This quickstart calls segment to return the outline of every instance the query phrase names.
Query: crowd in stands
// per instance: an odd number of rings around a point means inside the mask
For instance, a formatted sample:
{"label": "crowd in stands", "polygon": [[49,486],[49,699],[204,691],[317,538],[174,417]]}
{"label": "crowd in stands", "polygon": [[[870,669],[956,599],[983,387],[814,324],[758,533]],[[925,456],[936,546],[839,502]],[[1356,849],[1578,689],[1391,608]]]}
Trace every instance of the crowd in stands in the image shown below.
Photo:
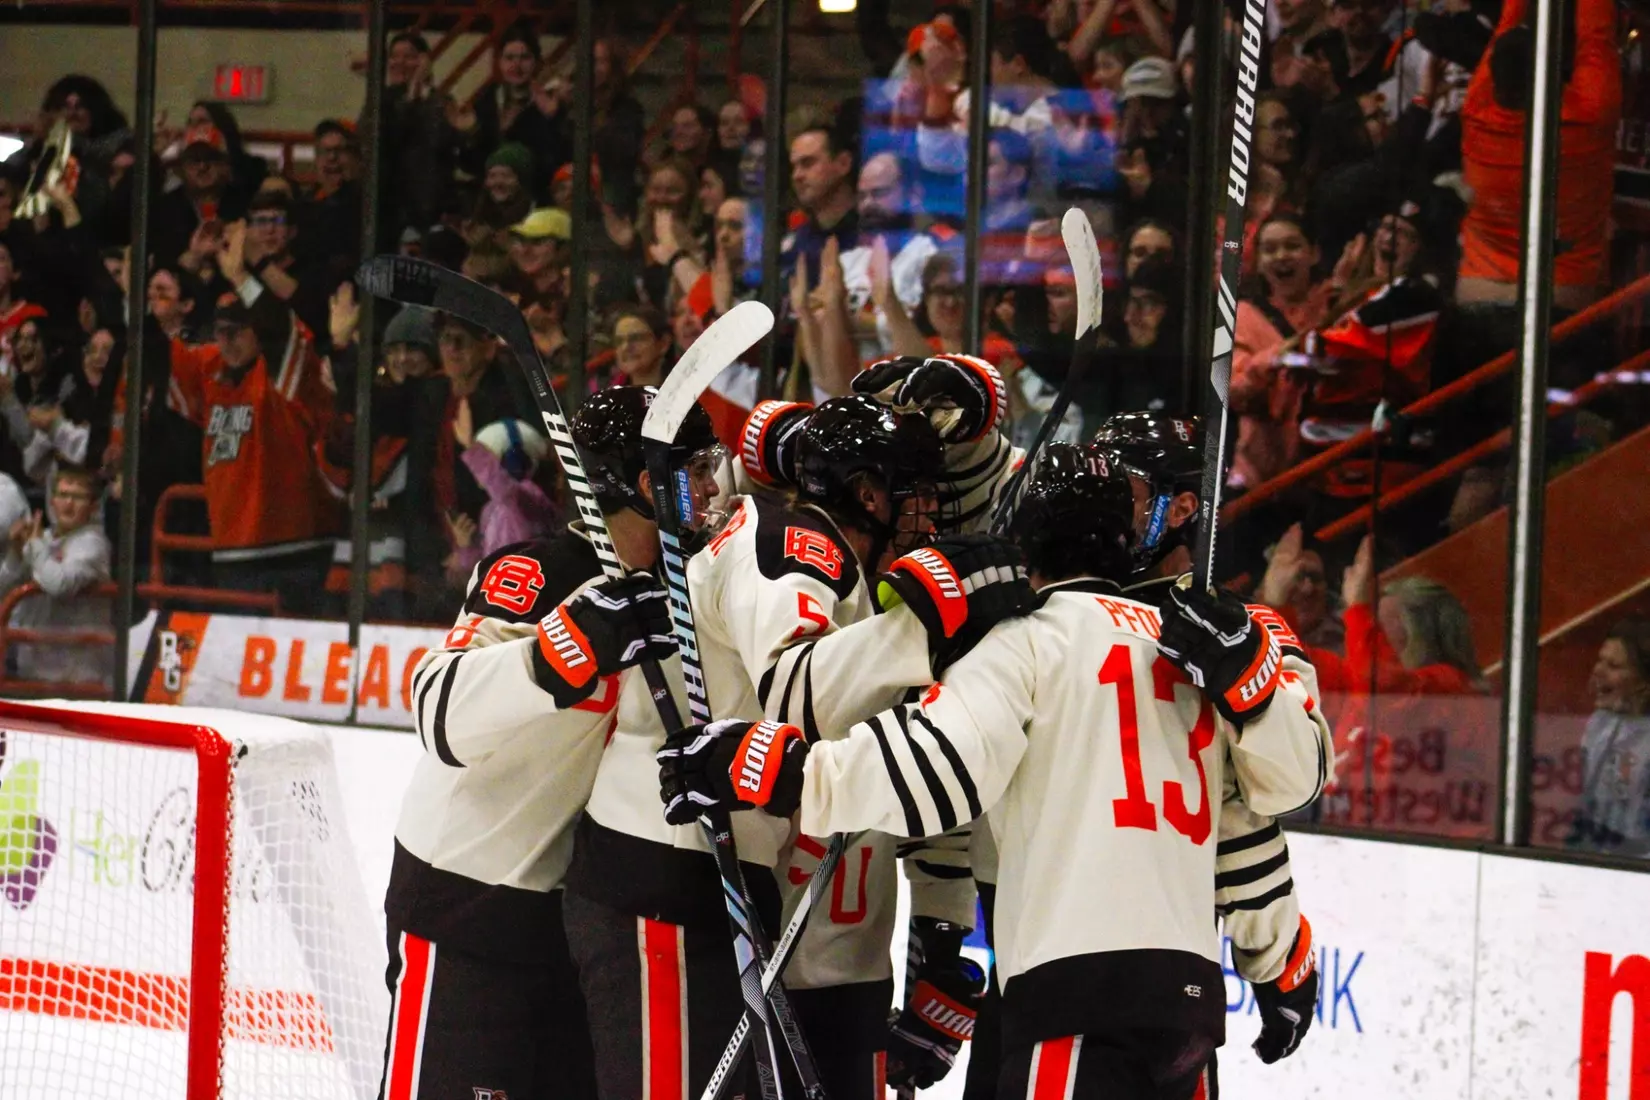
{"label": "crowd in stands", "polygon": [[[211,534],[213,556],[157,578],[277,593],[287,613],[340,615],[347,583],[356,372],[372,372],[370,617],[438,622],[479,557],[566,514],[570,506],[522,376],[499,341],[451,316],[379,309],[376,362],[359,362],[361,304],[353,284],[365,200],[376,202],[380,250],[424,256],[514,296],[558,387],[658,382],[710,321],[762,286],[762,234],[781,232],[785,315],[774,337],[780,387],[798,398],[839,395],[868,360],[964,348],[967,167],[983,156],[985,192],[978,251],[983,351],[1009,382],[1011,435],[1026,443],[1064,382],[1076,329],[1076,298],[1058,220],[1073,205],[1090,215],[1105,254],[1104,366],[1081,383],[1060,434],[1078,439],[1118,410],[1197,411],[1203,349],[1185,347],[1187,265],[1211,262],[1216,245],[1186,241],[1195,54],[1192,0],[1044,0],[996,7],[985,149],[969,149],[972,3],[936,3],[918,26],[889,26],[884,5],[861,6],[859,95],[797,108],[781,136],[764,134],[764,88],[747,76],[724,102],[674,101],[652,119],[629,90],[623,43],[595,42],[588,240],[572,242],[574,105],[568,63],[548,64],[537,33],[518,25],[497,40],[491,77],[469,98],[442,91],[423,35],[399,32],[388,43],[379,194],[362,195],[364,124],[341,117],[314,126],[314,173],[296,181],[250,152],[230,108],[197,102],[146,151],[96,78],[65,76],[45,92],[30,145],[0,168],[0,523],[11,534],[4,581],[32,577],[56,602],[109,577],[109,543],[90,534],[127,506],[138,510],[141,564],[157,499],[169,485],[205,484],[205,512],[174,508],[169,526]],[[1274,0],[1262,48],[1230,400],[1238,425],[1228,492],[1238,497],[1516,345],[1525,120],[1533,69],[1529,0],[1447,0],[1415,10],[1397,0]],[[1507,425],[1512,390],[1505,380],[1429,419],[1387,418],[1379,458],[1341,461],[1257,508],[1235,534],[1229,570],[1293,616],[1305,639],[1358,690],[1483,694],[1460,601],[1424,577],[1377,594],[1372,556],[1397,560],[1504,502],[1504,458],[1488,457],[1422,500],[1417,515],[1349,557],[1301,536]],[[1588,306],[1615,284],[1609,204],[1624,90],[1617,31],[1635,15],[1612,0],[1574,0],[1565,10],[1555,321]],[[125,316],[133,168],[137,155],[153,156],[146,318]],[[1638,426],[1644,411],[1625,401],[1554,421],[1550,448],[1573,456]],[[60,119],[73,131],[75,166],[23,217],[12,210]],[[1608,334],[1554,348],[1552,386],[1572,390],[1622,358]],[[755,365],[736,364],[705,399],[729,443],[758,394]],[[783,140],[790,170],[785,210],[763,211],[766,141]],[[120,484],[123,409],[135,399],[143,428],[139,484]],[[593,359],[579,371],[567,336],[570,311],[586,310]],[[147,349],[141,395],[123,392],[124,353],[140,339]],[[584,249],[589,286],[571,286],[572,248]],[[1227,46],[1235,45],[1240,5],[1227,5]]]}

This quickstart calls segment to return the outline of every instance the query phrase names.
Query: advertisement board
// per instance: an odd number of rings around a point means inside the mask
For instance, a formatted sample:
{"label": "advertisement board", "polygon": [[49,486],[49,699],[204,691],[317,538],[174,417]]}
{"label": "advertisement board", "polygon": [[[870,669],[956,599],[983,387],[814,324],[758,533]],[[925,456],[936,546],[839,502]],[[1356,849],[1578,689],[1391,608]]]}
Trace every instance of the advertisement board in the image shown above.
{"label": "advertisement board", "polygon": [[134,628],[129,678],[141,702],[223,707],[322,722],[347,722],[352,694],[359,699],[357,722],[412,729],[411,696],[413,672],[424,653],[440,644],[445,632],[437,628],[363,624],[360,667],[353,659],[344,622],[171,611],[153,615]]}

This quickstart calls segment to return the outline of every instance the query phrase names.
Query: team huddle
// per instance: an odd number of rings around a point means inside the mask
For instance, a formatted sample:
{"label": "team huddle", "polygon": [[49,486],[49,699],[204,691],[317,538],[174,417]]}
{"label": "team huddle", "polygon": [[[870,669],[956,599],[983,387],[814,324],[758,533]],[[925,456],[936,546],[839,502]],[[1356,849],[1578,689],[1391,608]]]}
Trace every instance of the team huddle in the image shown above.
{"label": "team huddle", "polygon": [[[1198,423],[1144,413],[1115,415],[1090,443],[1052,443],[1025,460],[999,431],[1006,401],[1001,376],[984,360],[951,355],[887,360],[861,372],[847,398],[757,406],[731,464],[702,409],[689,411],[670,450],[696,638],[690,657],[714,721],[666,729],[657,697],[668,690],[684,714],[683,665],[662,575],[656,497],[641,431],[654,391],[631,386],[592,395],[570,429],[625,575],[610,580],[582,523],[500,551],[477,565],[453,630],[418,666],[412,696],[423,756],[403,801],[387,903],[392,997],[383,1100],[826,1096],[864,1100],[935,1084],[970,1040],[966,1097],[1180,1100],[1216,1095],[1214,1052],[1224,1039],[1222,931],[1262,1013],[1258,1056],[1271,1063],[1299,1045],[1317,1004],[1310,930],[1298,907],[1278,818],[1316,798],[1332,752],[1311,665],[1277,613],[1186,585],[1202,458]],[[899,875],[911,902],[904,1003],[895,1006],[892,947]],[[994,962],[988,975],[961,948],[981,911]],[[778,938],[782,981],[758,978]]]}

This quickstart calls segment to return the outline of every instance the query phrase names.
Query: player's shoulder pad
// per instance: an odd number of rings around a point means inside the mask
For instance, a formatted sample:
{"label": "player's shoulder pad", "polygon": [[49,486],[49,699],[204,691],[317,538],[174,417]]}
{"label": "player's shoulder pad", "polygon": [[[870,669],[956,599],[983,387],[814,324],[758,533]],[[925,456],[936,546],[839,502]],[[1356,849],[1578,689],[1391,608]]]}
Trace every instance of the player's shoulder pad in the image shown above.
{"label": "player's shoulder pad", "polygon": [[763,577],[772,580],[795,574],[811,577],[832,590],[839,599],[846,599],[852,594],[859,578],[858,563],[851,549],[843,544],[840,533],[826,519],[810,510],[793,508],[780,503],[757,499],[754,537],[758,567]]}
{"label": "player's shoulder pad", "polygon": [[601,575],[600,563],[590,542],[570,531],[553,537],[516,543],[501,548],[479,562],[463,608],[467,612],[515,623],[538,622],[584,583]]}

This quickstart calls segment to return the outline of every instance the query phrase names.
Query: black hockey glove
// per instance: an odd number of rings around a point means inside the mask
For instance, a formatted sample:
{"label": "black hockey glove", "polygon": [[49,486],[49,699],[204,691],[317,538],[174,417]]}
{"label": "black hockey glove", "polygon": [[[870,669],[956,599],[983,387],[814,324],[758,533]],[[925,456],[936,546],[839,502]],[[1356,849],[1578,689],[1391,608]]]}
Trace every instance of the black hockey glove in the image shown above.
{"label": "black hockey glove", "polygon": [[741,431],[740,456],[744,466],[752,481],[769,488],[782,488],[796,485],[795,443],[813,408],[810,403],[769,400],[760,401],[747,417]]}
{"label": "black hockey glove", "polygon": [[1017,546],[1008,540],[984,534],[947,536],[898,558],[878,584],[878,604],[886,611],[903,602],[919,617],[928,632],[932,669],[936,678],[977,643],[996,623],[1028,614],[1038,605]]}
{"label": "black hockey glove", "polygon": [[672,732],[656,755],[660,770],[660,791],[668,824],[686,825],[713,808],[734,811],[760,807],[773,816],[789,817],[799,806],[803,784],[803,766],[809,749],[800,730],[793,725],[732,719]]}
{"label": "black hockey glove", "polygon": [[676,651],[666,592],[651,575],[637,574],[592,585],[552,610],[537,626],[537,646],[532,649],[535,679],[554,699],[559,709],[569,708],[593,694],[599,677],[616,674],[645,660],[663,660]]}
{"label": "black hockey glove", "polygon": [[1007,403],[1005,383],[996,368],[984,360],[972,356],[947,354],[929,357],[904,356],[878,362],[860,372],[851,382],[852,389],[899,408],[921,410],[946,444],[976,441],[1001,424]]}
{"label": "black hockey glove", "polygon": [[1160,605],[1162,624],[1159,646],[1163,656],[1185,671],[1220,713],[1238,728],[1261,715],[1268,707],[1279,681],[1282,651],[1275,633],[1249,611],[1239,597],[1223,591],[1217,596],[1188,587],[1172,586]]}
{"label": "black hockey glove", "polygon": [[959,954],[966,929],[934,918],[912,917],[909,951],[921,952],[905,1008],[891,1021],[886,1060],[886,1079],[889,1087],[927,1089],[943,1079],[952,1067],[963,1042],[972,1039],[975,1020],[986,989],[986,974],[975,961]]}
{"label": "black hockey glove", "polygon": [[1252,1046],[1263,1063],[1271,1064],[1292,1054],[1298,1047],[1311,1025],[1317,1008],[1318,984],[1310,926],[1303,914],[1283,975],[1271,982],[1253,984],[1253,990],[1262,1021],[1262,1030]]}

